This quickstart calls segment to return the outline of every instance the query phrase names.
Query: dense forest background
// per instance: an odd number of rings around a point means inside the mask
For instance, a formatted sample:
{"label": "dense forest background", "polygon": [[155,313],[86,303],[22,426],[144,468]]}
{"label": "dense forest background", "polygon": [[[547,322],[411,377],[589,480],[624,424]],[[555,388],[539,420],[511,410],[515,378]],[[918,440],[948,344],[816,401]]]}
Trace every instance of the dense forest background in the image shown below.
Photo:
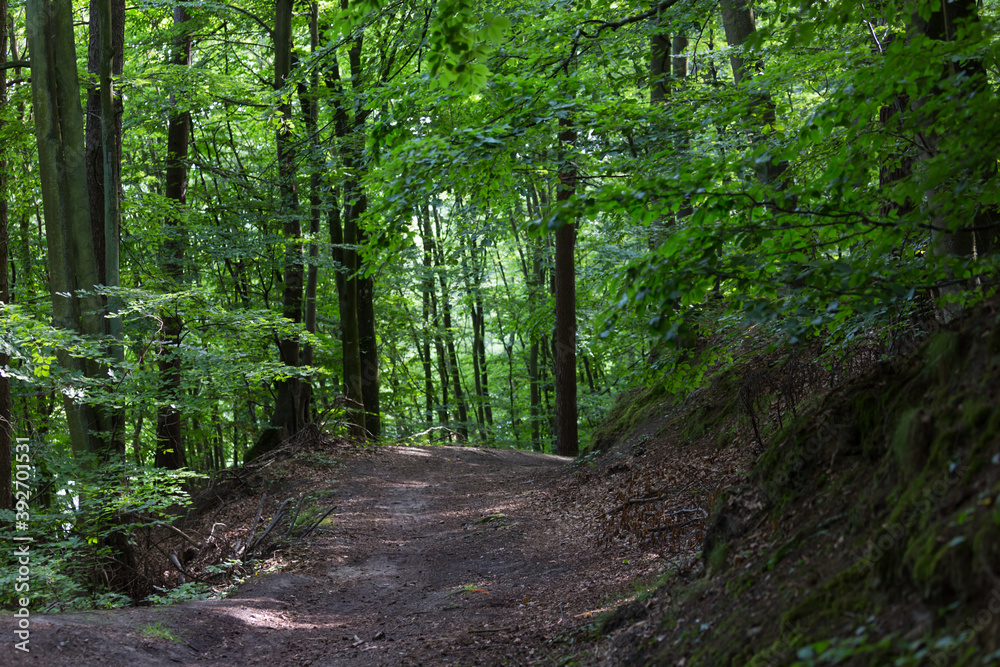
{"label": "dense forest background", "polygon": [[[926,1],[813,3],[674,0],[659,2],[473,2],[469,0],[258,3],[2,0],[0,295],[4,303],[0,347],[0,465],[17,466],[16,438],[31,442],[30,485],[52,504],[72,464],[96,470],[220,470],[267,451],[311,422],[377,442],[414,437],[576,454],[602,420],[613,395],[655,373],[677,395],[697,388],[706,369],[733,359],[734,343],[749,335],[788,345],[820,341],[826,364],[859,339],[891,349],[918,334],[920,317],[948,321],[992,291],[997,243],[996,3]],[[144,479],[165,494],[165,478],[146,471]],[[8,487],[1,505],[15,507]]]}

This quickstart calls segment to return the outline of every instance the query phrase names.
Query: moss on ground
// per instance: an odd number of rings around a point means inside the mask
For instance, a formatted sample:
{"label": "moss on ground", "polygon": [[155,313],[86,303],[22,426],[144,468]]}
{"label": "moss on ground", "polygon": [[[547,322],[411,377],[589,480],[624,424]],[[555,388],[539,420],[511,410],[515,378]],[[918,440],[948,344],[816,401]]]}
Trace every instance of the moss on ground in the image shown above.
{"label": "moss on ground", "polygon": [[[690,664],[811,665],[838,663],[871,665],[1000,664],[1000,329],[992,315],[978,315],[960,329],[940,331],[911,359],[878,365],[865,376],[804,407],[773,437],[748,478],[770,502],[761,512],[776,528],[775,535],[714,536],[707,549],[705,572],[664,607],[663,639],[650,647],[648,637],[635,640],[643,647],[629,664],[672,664],[682,657]],[[713,395],[690,407],[678,422],[683,434],[710,436],[715,443],[726,442],[736,406]],[[650,401],[648,392],[640,406],[620,409],[615,429],[634,428]],[[737,553],[755,554],[756,567],[736,567],[731,556]],[[712,517],[726,510],[726,502],[717,502]],[[764,545],[754,551],[752,539]]]}

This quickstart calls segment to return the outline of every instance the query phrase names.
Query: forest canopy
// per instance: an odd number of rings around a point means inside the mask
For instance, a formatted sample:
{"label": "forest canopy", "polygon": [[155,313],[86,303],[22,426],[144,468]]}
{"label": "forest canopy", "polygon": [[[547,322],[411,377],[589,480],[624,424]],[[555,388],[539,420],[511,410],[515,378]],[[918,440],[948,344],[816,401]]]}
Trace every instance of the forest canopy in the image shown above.
{"label": "forest canopy", "polygon": [[602,419],[614,394],[642,380],[651,368],[678,394],[698,386],[703,369],[733,354],[724,342],[751,335],[792,346],[817,341],[829,350],[868,338],[890,347],[924,312],[946,322],[993,291],[997,243],[996,2],[822,2],[666,0],[662,2],[297,1],[184,2],[31,0],[0,4],[6,22],[2,43],[0,248],[2,313],[0,415],[6,439],[24,437],[38,444],[37,473],[69,452],[173,469],[222,469],[264,452],[313,422],[365,439],[435,438],[576,453]]}

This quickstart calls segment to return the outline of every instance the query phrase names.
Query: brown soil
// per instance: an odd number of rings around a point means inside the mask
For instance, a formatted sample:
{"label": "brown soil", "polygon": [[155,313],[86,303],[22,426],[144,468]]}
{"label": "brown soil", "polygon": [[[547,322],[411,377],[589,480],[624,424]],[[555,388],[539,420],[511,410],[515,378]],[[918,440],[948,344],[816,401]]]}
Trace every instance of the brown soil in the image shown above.
{"label": "brown soil", "polygon": [[[630,589],[629,582],[661,567],[653,556],[625,543],[597,547],[605,528],[595,520],[594,504],[601,491],[582,485],[568,459],[513,450],[448,447],[385,447],[374,453],[345,453],[337,466],[324,469],[274,465],[280,493],[291,496],[329,484],[335,491],[325,505],[337,504],[330,523],[275,558],[286,564],[279,573],[253,579],[228,598],[156,607],[31,617],[30,654],[19,653],[8,643],[1,662],[12,665],[166,664],[371,665],[464,664],[527,664],[574,652],[572,644],[583,638],[577,630],[593,621],[594,611],[622,598],[614,594]],[[13,636],[13,620],[8,612],[0,623],[4,636]],[[255,510],[258,498],[248,494],[242,503],[244,515]]]}

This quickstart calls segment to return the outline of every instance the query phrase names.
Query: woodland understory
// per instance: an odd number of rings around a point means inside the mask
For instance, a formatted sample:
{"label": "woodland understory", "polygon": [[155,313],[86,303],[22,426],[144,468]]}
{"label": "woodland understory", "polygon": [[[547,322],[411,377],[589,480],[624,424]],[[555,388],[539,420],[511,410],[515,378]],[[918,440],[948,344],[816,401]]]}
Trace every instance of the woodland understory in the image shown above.
{"label": "woodland understory", "polygon": [[[931,404],[969,383],[992,387],[992,309],[996,305],[1000,133],[997,121],[999,3],[994,1],[566,0],[478,3],[475,0],[0,1],[0,522],[7,540],[29,540],[42,562],[30,600],[32,611],[147,605],[210,594],[258,569],[264,555],[306,537],[329,517],[303,513],[304,495],[272,507],[261,497],[255,520],[238,535],[202,526],[197,540],[178,526],[206,494],[300,450],[370,452],[387,445],[466,445],[576,457],[577,478],[640,458],[648,445],[682,457],[685,445],[712,437],[720,452],[707,455],[705,477],[675,485],[672,468],[646,468],[602,492],[617,510],[594,510],[603,543],[636,545],[655,536],[715,577],[734,553],[719,546],[752,534],[741,518],[722,519],[732,498],[767,497],[728,514],[777,512],[812,478],[776,450],[807,423],[823,423],[816,406],[884,373],[898,403],[865,384],[875,408],[850,404],[841,435],[821,446],[835,478],[840,456],[859,454],[882,481],[903,470],[893,497],[871,495],[868,519],[912,502],[913,485],[934,484],[943,460],[977,460],[993,450],[941,431],[960,418]],[[942,532],[921,523],[923,541],[895,553],[881,580],[923,585],[928,606],[969,588],[969,581],[940,584],[932,571],[951,557],[957,569],[972,558],[975,583],[994,583],[996,553],[984,523],[963,556],[941,555],[934,547]],[[906,363],[969,372],[967,384],[922,370],[939,385],[921,408]],[[17,566],[4,555],[0,599],[5,607],[23,606],[15,588]],[[951,407],[973,419],[971,429],[992,434],[986,399]],[[638,639],[632,618],[594,632]],[[885,438],[876,444],[850,430],[876,427]],[[994,483],[971,472],[964,489]],[[962,360],[980,347],[983,355],[971,371]]]}

